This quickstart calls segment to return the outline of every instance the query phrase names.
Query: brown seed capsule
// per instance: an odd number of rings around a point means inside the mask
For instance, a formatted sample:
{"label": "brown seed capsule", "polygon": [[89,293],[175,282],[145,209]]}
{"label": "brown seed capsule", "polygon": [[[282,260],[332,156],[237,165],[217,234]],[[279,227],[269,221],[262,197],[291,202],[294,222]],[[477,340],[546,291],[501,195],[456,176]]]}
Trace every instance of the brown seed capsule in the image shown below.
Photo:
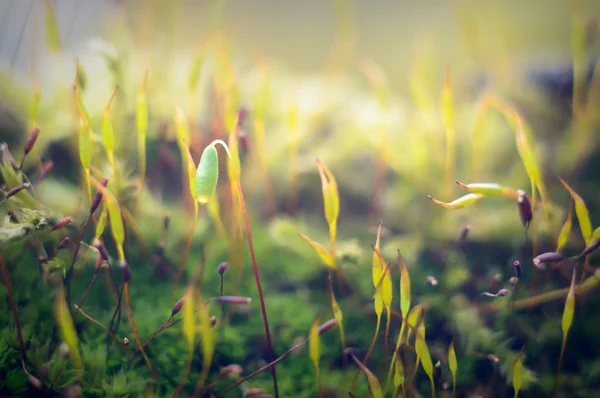
{"label": "brown seed capsule", "polygon": [[28,189],[30,186],[30,184],[26,182],[25,182],[13,188],[6,193],[6,199],[7,199],[15,195],[23,190]]}
{"label": "brown seed capsule", "polygon": [[216,324],[217,322],[217,320],[216,316],[212,315],[211,317],[210,315],[209,322],[212,329]]}
{"label": "brown seed capsule", "polygon": [[27,156],[33,148],[36,142],[40,132],[40,128],[36,126],[37,127],[34,127],[29,136],[25,146],[24,149],[24,156]]}
{"label": "brown seed capsule", "polygon": [[326,322],[319,327],[318,330],[319,335],[321,335],[329,330],[338,324],[338,323],[337,319],[333,318],[334,319],[331,319]]}
{"label": "brown seed capsule", "polygon": [[506,289],[500,289],[496,295],[499,297],[507,296],[508,294],[508,290]]}
{"label": "brown seed capsule", "polygon": [[52,229],[52,231],[55,231],[60,229],[66,226],[72,222],[72,217],[66,217],[57,221],[54,225]]}
{"label": "brown seed capsule", "polygon": [[593,252],[600,247],[600,238],[594,240],[588,245],[586,247],[582,252],[582,253],[577,256],[579,258],[584,257],[589,255]]}
{"label": "brown seed capsule", "polygon": [[247,297],[233,296],[219,296],[215,298],[215,301],[222,303],[229,304],[247,304],[251,303],[252,299]]}
{"label": "brown seed capsule", "polygon": [[538,268],[541,269],[545,268],[545,263],[551,263],[563,261],[565,257],[559,253],[553,252],[547,252],[539,255],[534,258],[533,261],[534,265]]}
{"label": "brown seed capsule", "polygon": [[185,300],[185,296],[184,296],[176,302],[176,303],[172,309],[172,312],[171,317],[172,317],[178,313],[179,313],[182,308],[183,304]]}
{"label": "brown seed capsule", "polygon": [[222,276],[229,267],[231,265],[227,262],[221,262],[217,267],[217,272]]}
{"label": "brown seed capsule", "polygon": [[243,370],[243,369],[240,365],[236,364],[231,364],[227,366],[226,366],[221,369],[220,374],[223,377],[237,378],[242,374]]}
{"label": "brown seed capsule", "polygon": [[524,226],[528,226],[532,219],[533,215],[530,202],[525,192],[521,190],[517,190],[518,195],[518,199],[517,199],[520,218]]}
{"label": "brown seed capsule", "polygon": [[[95,195],[91,203],[90,208],[90,215],[94,213],[96,211],[100,204],[103,196],[102,190],[98,190]],[[100,183],[105,187],[107,186],[109,180],[105,177],[103,177]]]}

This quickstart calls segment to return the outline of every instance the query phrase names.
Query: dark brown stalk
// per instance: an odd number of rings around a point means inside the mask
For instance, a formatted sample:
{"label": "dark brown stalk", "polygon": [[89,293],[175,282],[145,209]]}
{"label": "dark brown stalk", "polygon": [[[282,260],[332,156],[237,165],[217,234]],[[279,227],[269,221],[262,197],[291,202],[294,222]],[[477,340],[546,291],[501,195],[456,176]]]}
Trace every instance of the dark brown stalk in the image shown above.
{"label": "dark brown stalk", "polygon": [[80,310],[81,307],[94,282],[95,281],[98,274],[96,271],[88,284],[86,289],[79,302],[75,307],[76,309],[75,313],[73,315],[73,319],[77,315]]}
{"label": "dark brown stalk", "polygon": [[22,359],[23,363],[27,360],[26,354],[26,350],[18,318],[16,305],[15,304],[6,266],[1,256],[0,257],[0,265],[2,268],[3,277],[5,282],[5,286],[7,290],[7,293],[11,308],[19,341]]}
{"label": "dark brown stalk", "polygon": [[128,357],[132,357],[133,354],[128,350],[124,342],[120,339],[104,325],[87,314],[82,310],[79,306],[75,305],[77,312],[80,313],[87,319],[91,322],[100,327],[116,342],[117,342],[123,351]]}

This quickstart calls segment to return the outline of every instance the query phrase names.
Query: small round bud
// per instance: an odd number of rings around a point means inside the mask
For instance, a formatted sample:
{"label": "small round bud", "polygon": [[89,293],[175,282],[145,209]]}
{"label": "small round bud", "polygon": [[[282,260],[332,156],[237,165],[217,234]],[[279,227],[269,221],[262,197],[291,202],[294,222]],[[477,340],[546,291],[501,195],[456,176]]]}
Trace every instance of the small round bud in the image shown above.
{"label": "small round bud", "polygon": [[229,267],[231,265],[227,262],[221,262],[217,267],[217,272],[222,276]]}
{"label": "small round bud", "polygon": [[130,341],[129,340],[127,337],[124,337],[123,340],[124,345],[128,345]]}

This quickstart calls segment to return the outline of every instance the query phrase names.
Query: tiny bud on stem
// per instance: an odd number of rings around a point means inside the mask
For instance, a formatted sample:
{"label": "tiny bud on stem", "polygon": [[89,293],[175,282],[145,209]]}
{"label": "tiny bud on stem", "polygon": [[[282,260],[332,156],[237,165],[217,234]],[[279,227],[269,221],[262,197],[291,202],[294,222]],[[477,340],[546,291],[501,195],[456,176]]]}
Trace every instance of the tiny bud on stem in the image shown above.
{"label": "tiny bud on stem", "polygon": [[40,132],[40,128],[37,126],[35,127],[34,127],[29,136],[25,146],[24,149],[24,157],[28,155],[33,148],[38,138]]}
{"label": "tiny bud on stem", "polygon": [[52,229],[52,231],[55,231],[60,229],[66,226],[72,222],[72,217],[66,217],[61,219],[55,223]]}
{"label": "tiny bud on stem", "polygon": [[[94,213],[96,211],[100,204],[103,196],[102,191],[98,190],[95,195],[91,203],[90,208],[90,215]],[[109,180],[105,177],[103,177],[101,181],[101,183],[105,188],[107,185]]]}
{"label": "tiny bud on stem", "polygon": [[26,182],[25,182],[16,187],[15,187],[8,191],[6,195],[6,199],[7,199],[15,195],[23,190],[28,189],[30,186],[30,184]]}

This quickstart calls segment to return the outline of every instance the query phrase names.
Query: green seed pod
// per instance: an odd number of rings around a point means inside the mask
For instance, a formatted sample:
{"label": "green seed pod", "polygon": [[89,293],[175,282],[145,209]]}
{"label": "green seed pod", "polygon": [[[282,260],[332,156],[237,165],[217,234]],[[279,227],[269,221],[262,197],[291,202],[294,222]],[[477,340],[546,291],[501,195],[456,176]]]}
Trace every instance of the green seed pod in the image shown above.
{"label": "green seed pod", "polygon": [[205,148],[200,159],[196,172],[195,182],[196,196],[197,199],[200,204],[205,205],[213,195],[216,189],[219,174],[218,153],[214,145],[210,145]]}

